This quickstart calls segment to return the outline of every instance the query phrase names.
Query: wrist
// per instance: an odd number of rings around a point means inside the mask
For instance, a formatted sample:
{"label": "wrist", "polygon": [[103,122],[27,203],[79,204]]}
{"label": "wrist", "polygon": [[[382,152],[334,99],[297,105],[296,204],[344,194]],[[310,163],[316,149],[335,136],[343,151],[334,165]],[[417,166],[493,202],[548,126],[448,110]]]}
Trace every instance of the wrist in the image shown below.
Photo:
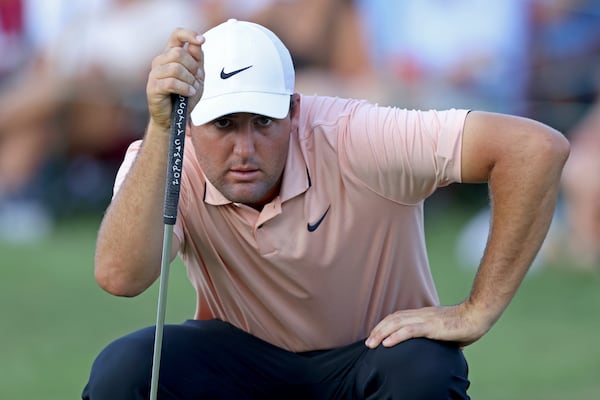
{"label": "wrist", "polygon": [[170,120],[167,124],[158,122],[151,117],[149,120],[146,130],[146,137],[150,136],[154,137],[154,136],[158,137],[169,138],[170,132]]}
{"label": "wrist", "polygon": [[472,296],[458,306],[463,309],[463,315],[466,315],[472,326],[475,326],[481,335],[487,333],[499,318],[502,311],[498,311],[489,303],[479,299],[474,299]]}

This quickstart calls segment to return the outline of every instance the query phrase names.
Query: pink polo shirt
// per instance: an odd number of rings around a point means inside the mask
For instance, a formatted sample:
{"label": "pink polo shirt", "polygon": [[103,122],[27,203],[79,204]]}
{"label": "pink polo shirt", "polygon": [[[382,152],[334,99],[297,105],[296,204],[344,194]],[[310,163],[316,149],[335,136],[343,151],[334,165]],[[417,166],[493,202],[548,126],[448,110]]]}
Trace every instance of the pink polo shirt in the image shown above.
{"label": "pink polo shirt", "polygon": [[[185,146],[184,169],[175,234],[182,243],[179,254],[186,266],[189,278],[197,292],[196,319],[222,319],[270,343],[292,351],[305,351],[338,347],[365,338],[378,321],[396,310],[436,305],[439,301],[428,264],[424,235],[423,202],[437,187],[460,181],[461,137],[467,110],[419,111],[381,107],[362,101],[325,97],[301,96],[299,132],[293,131],[280,194],[260,212],[244,205],[231,203],[205,179],[190,141]],[[138,143],[131,146],[115,184],[118,188],[139,147]]]}

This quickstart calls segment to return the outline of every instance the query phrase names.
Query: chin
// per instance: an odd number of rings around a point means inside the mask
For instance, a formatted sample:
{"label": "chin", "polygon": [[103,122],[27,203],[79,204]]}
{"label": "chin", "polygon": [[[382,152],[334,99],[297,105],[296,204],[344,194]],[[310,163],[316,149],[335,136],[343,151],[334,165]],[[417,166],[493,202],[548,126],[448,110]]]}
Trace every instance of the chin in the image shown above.
{"label": "chin", "polygon": [[238,203],[249,205],[253,205],[257,203],[260,203],[263,197],[258,193],[254,191],[246,190],[242,190],[238,189],[223,193],[227,198],[233,202]]}

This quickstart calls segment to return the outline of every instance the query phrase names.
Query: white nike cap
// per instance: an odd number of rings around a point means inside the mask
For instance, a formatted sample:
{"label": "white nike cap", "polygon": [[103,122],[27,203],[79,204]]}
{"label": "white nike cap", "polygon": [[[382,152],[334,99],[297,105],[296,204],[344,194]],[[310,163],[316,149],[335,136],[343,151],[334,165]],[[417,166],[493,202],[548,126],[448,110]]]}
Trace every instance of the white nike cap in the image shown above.
{"label": "white nike cap", "polygon": [[205,77],[203,95],[190,114],[193,125],[201,125],[228,114],[242,112],[257,114],[279,119],[283,118],[289,113],[290,97],[294,91],[295,72],[289,51],[274,33],[258,24],[231,19],[203,33],[206,41],[203,45]]}

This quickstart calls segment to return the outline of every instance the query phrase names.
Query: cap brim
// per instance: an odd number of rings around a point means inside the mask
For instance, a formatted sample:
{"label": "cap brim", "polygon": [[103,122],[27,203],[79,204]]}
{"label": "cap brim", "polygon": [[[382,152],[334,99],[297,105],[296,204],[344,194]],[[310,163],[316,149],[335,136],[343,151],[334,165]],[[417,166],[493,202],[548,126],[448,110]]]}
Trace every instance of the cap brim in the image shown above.
{"label": "cap brim", "polygon": [[236,113],[249,113],[262,115],[277,119],[282,119],[288,114],[290,103],[290,94],[278,94],[254,92],[242,92],[223,95],[207,99],[201,99],[192,111],[190,115],[191,121],[194,126],[202,125],[225,115]]}

